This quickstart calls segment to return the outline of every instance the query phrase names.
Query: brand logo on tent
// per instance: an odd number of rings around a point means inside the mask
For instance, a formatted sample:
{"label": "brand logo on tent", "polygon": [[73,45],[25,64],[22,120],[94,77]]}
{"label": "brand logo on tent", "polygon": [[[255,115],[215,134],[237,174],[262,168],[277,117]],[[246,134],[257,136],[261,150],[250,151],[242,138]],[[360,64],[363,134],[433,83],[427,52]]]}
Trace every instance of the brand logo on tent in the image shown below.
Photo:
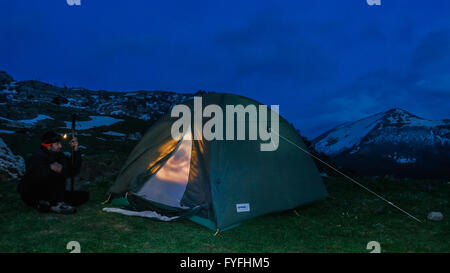
{"label": "brand logo on tent", "polygon": [[236,208],[237,212],[248,212],[250,211],[250,207],[249,203],[245,203],[241,204],[236,204]]}
{"label": "brand logo on tent", "polygon": [[[257,106],[252,104],[246,106],[240,105],[225,105],[225,116],[221,106],[213,104],[207,105],[203,110],[202,97],[194,97],[194,113],[192,118],[191,108],[184,104],[180,104],[173,107],[170,116],[180,118],[172,124],[171,133],[173,139],[178,140],[191,130],[191,122],[193,117],[194,123],[192,133],[194,140],[200,140],[204,139],[209,140],[246,140],[246,127],[248,127],[248,140],[259,140],[266,142],[260,144],[260,151],[274,151],[278,149],[279,139],[278,131],[279,127],[279,105],[272,105],[270,111],[266,105],[261,105]],[[203,118],[210,118],[204,125],[202,124]],[[270,129],[268,125],[268,112],[270,112]],[[235,136],[235,127],[236,129],[236,139]]]}

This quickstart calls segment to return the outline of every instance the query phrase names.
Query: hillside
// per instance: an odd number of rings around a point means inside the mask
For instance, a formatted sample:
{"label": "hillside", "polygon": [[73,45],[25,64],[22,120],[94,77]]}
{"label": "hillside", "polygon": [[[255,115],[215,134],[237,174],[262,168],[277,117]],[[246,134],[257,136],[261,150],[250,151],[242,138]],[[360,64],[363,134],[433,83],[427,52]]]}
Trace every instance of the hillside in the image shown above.
{"label": "hillside", "polygon": [[[103,177],[117,173],[129,153],[149,127],[173,106],[189,98],[194,94],[180,94],[172,92],[158,91],[146,91],[124,92],[94,91],[81,88],[63,88],[38,81],[15,81],[11,76],[4,72],[0,72],[0,136],[6,144],[4,150],[9,149],[12,153],[5,153],[10,160],[13,153],[20,162],[39,147],[41,135],[46,131],[52,129],[62,134],[71,132],[71,117],[73,113],[79,117],[76,123],[80,147],[83,153],[84,161],[81,180],[89,182]],[[12,179],[17,178],[18,171],[14,171],[14,176],[2,171],[5,179],[7,175]],[[68,144],[63,144],[64,149],[68,152]],[[13,160],[5,161],[5,166]]]}

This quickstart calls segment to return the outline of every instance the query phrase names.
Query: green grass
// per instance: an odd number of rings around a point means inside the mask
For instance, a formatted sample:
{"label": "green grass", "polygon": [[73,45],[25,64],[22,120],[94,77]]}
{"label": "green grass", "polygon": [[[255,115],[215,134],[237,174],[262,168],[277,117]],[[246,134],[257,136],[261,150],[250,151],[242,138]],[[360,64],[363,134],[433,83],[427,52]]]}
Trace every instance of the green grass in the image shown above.
{"label": "green grass", "polygon": [[[381,245],[381,252],[449,252],[450,248],[449,204],[450,186],[449,182],[443,181],[433,184],[431,189],[424,188],[430,181],[376,180],[361,179],[362,183],[379,193],[422,220],[423,224],[417,222],[344,179],[328,178],[325,182],[331,198],[327,200],[297,208],[298,215],[292,210],[259,217],[240,226],[214,236],[214,232],[189,221],[166,223],[142,218],[102,212],[102,202],[112,179],[101,180],[90,185],[91,201],[78,209],[77,215],[41,214],[23,205],[15,191],[16,182],[3,182],[0,186],[0,252],[69,252],[65,245],[70,241],[79,241],[82,253],[93,252],[368,252],[365,247],[369,241],[378,241]],[[426,216],[429,211],[441,211],[444,215],[444,221],[436,222],[426,220]]]}
{"label": "green grass", "polygon": [[[0,182],[0,252],[70,252],[66,248],[68,241],[78,241],[81,245],[81,252],[368,252],[365,247],[369,241],[379,241],[382,252],[450,252],[449,204],[450,186],[448,181],[433,182],[414,180],[382,180],[360,179],[362,183],[424,221],[419,223],[343,178],[326,178],[325,182],[331,199],[296,208],[298,215],[292,210],[259,217],[240,226],[214,236],[214,232],[189,221],[167,223],[103,212],[101,203],[106,198],[105,194],[130,151],[137,142],[123,141],[119,138],[103,135],[103,131],[115,131],[129,133],[138,131],[144,134],[150,123],[125,117],[125,121],[106,127],[90,129],[79,133],[89,133],[93,136],[79,135],[79,143],[89,148],[82,151],[85,156],[81,176],[82,181],[90,181],[91,201],[79,208],[76,215],[41,214],[23,204],[16,192],[17,182]],[[69,120],[71,112],[55,106],[48,106],[45,113],[50,115],[56,120],[47,120],[35,128],[18,130],[15,134],[1,136],[14,153],[24,156],[37,148],[40,142],[39,138],[47,128],[58,128],[63,125],[62,120]],[[444,221],[436,222],[425,220],[429,211],[441,211],[444,215]],[[32,105],[26,106],[37,113],[42,113],[42,109]],[[83,113],[83,119],[90,115],[95,113]],[[96,137],[107,138],[106,142]],[[431,183],[432,188],[424,187]],[[67,129],[58,129],[61,133]]]}

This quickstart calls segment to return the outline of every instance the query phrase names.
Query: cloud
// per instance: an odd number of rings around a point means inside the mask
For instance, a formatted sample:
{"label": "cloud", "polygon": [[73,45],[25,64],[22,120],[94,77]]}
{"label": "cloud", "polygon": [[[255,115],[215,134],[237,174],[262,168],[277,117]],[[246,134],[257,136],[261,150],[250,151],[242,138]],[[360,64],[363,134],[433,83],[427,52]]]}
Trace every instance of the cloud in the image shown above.
{"label": "cloud", "polygon": [[420,42],[413,52],[411,60],[411,65],[420,71],[426,71],[428,70],[437,71],[440,69],[450,69],[449,65],[450,61],[450,30],[442,30],[441,31],[433,32],[426,35]]}
{"label": "cloud", "polygon": [[304,84],[312,83],[332,77],[331,68],[334,64],[331,60],[319,45],[307,39],[301,32],[301,27],[283,21],[273,14],[262,13],[250,20],[246,25],[227,30],[219,34],[216,40],[216,45],[221,51],[226,52],[229,57],[227,61],[233,64],[231,68],[236,80],[244,80],[250,78],[257,78],[274,79],[279,81],[293,79]]}
{"label": "cloud", "polygon": [[386,68],[367,73],[351,84],[338,89],[323,94],[320,102],[316,102],[309,107],[316,109],[317,114],[306,120],[298,120],[299,126],[304,129],[306,135],[313,137],[344,122],[354,121],[370,115],[388,110],[392,108],[402,108],[427,119],[442,119],[449,118],[448,107],[448,103],[450,100],[450,74],[442,74],[431,77],[424,78],[413,69],[410,71],[397,71]]}

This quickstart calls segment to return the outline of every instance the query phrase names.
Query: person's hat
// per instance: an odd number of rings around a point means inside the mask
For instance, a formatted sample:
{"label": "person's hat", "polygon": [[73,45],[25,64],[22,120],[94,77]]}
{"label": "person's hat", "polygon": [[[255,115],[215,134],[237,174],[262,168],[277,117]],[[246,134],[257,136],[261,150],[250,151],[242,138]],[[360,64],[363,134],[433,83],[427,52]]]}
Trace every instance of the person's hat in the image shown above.
{"label": "person's hat", "polygon": [[47,131],[41,138],[41,145],[44,146],[49,146],[53,143],[60,142],[61,140],[61,136],[53,131]]}

